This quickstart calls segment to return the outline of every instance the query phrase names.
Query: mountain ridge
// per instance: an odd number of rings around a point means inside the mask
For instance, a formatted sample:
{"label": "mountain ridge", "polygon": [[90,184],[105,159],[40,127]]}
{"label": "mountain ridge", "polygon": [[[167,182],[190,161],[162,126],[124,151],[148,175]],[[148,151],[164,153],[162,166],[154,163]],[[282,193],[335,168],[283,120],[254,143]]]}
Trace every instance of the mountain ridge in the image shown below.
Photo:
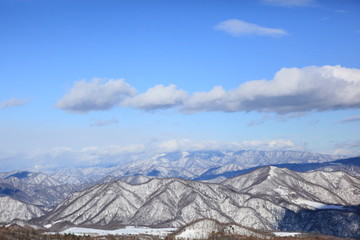
{"label": "mountain ridge", "polygon": [[[131,185],[120,180],[97,185],[91,188],[73,194],[50,213],[46,214],[38,220],[39,224],[53,224],[59,222],[71,222],[76,225],[82,226],[93,225],[135,225],[157,227],[178,227],[201,218],[212,218],[224,223],[236,222],[246,226],[262,230],[279,230],[291,228],[292,218],[287,219],[287,216],[295,216],[302,212],[310,218],[320,218],[328,212],[340,218],[346,217],[351,222],[355,223],[359,217],[358,208],[360,204],[360,192],[352,191],[360,188],[360,179],[341,172],[335,174],[330,183],[325,174],[332,174],[321,171],[308,173],[299,173],[274,167],[264,167],[243,175],[227,180],[220,184],[214,183],[207,183],[176,178],[152,179],[144,183]],[[351,190],[345,196],[342,188]],[[328,228],[323,234],[331,232]],[[353,237],[358,233],[351,232]],[[342,199],[340,195],[347,199]]]}

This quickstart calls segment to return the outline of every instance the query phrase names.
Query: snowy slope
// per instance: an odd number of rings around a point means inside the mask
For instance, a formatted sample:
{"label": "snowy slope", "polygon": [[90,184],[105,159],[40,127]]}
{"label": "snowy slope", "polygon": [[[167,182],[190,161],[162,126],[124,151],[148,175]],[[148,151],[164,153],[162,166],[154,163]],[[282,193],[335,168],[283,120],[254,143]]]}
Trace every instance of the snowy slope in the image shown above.
{"label": "snowy slope", "polygon": [[291,204],[296,204],[303,208],[315,209],[314,204],[308,204],[309,202],[318,203],[345,205],[355,205],[360,203],[359,184],[360,180],[343,172],[329,172],[317,171],[306,173],[300,173],[291,171],[287,169],[283,169],[274,167],[264,167],[250,173],[246,174],[224,181],[223,184],[239,191],[274,201],[285,200],[284,205]]}
{"label": "snowy slope", "polygon": [[173,237],[180,240],[185,239],[207,239],[211,237],[215,233],[220,234],[223,236],[235,235],[239,235],[249,237],[268,238],[272,235],[270,233],[260,232],[253,229],[241,226],[242,225],[232,223],[228,224],[222,224],[217,221],[209,219],[204,219],[202,220],[196,221],[182,228],[176,232],[172,234]]}
{"label": "snowy slope", "polygon": [[0,197],[0,223],[8,223],[14,220],[15,219],[27,220],[38,217],[44,214],[43,210],[33,205],[24,203],[20,201],[11,198],[11,197],[6,196],[4,197]]}
{"label": "snowy slope", "polygon": [[23,201],[30,204],[42,206],[45,209],[53,208],[54,207],[61,202],[71,193],[78,189],[76,185],[64,184],[57,180],[49,176],[42,173],[26,172],[22,172],[16,172],[9,175],[0,180],[0,196],[10,196],[18,200]]}
{"label": "snowy slope", "polygon": [[[223,223],[235,222],[248,227],[265,230],[292,230],[293,225],[298,232],[307,227],[316,226],[308,219],[315,218],[324,221],[330,217],[323,218],[329,211],[334,218],[347,218],[346,222],[357,225],[359,216],[358,209],[352,206],[360,205],[360,179],[352,177],[342,172],[328,173],[320,171],[305,173],[299,173],[288,170],[271,167],[264,167],[247,174],[236,177],[225,181],[221,184],[213,184],[172,178],[166,179],[152,179],[142,184],[133,185],[122,181],[116,181],[98,185],[80,192],[74,193],[54,210],[42,218],[41,224],[47,224],[62,221],[68,221],[78,225],[132,225],[166,227],[178,227],[196,220],[204,218],[215,219]],[[325,231],[333,233],[323,225],[321,229],[314,227],[315,231]],[[293,219],[302,218],[303,225],[295,224]],[[350,229],[348,234],[356,234]]]}

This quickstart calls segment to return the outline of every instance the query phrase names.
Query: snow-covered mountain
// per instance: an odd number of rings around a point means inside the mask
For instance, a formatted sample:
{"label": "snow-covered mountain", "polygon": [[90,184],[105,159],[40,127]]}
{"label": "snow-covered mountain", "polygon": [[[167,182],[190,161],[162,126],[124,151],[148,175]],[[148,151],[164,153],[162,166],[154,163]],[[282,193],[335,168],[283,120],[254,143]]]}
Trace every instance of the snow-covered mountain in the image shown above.
{"label": "snow-covered mountain", "polygon": [[111,172],[116,168],[114,167],[91,167],[81,168],[71,167],[73,168],[51,169],[45,170],[45,173],[55,179],[65,184],[78,184],[76,185],[86,184],[84,185],[95,183],[105,177],[112,174],[108,174]]}
{"label": "snow-covered mountain", "polygon": [[[38,223],[45,224],[51,224],[67,221],[77,225],[138,225],[164,227],[178,227],[199,219],[208,218],[215,219],[223,223],[239,223],[244,226],[264,230],[285,230],[308,231],[308,229],[326,234],[347,237],[360,237],[359,229],[360,223],[359,207],[360,203],[360,179],[351,176],[342,172],[329,173],[321,171],[305,173],[300,173],[274,167],[265,167],[243,175],[227,180],[221,184],[213,184],[174,178],[160,179],[155,178],[141,184],[134,185],[121,181],[117,181],[101,184],[73,194],[55,209],[41,218]],[[335,223],[337,219],[344,219],[343,223],[338,221],[336,227],[328,223]],[[347,231],[340,232],[333,229],[342,229]],[[321,222],[313,222],[314,218]]]}
{"label": "snow-covered mountain", "polygon": [[29,220],[34,218],[39,217],[45,213],[42,209],[36,206],[16,200],[8,196],[2,196],[4,197],[0,197],[0,210],[0,223],[8,223],[16,219],[25,220]]}
{"label": "snow-covered mountain", "polygon": [[244,150],[239,152],[229,151],[205,151],[183,152],[175,152],[157,155],[151,158],[122,165],[108,173],[113,176],[122,176],[141,175],[159,177],[179,177],[187,179],[192,179],[198,177],[210,169],[217,168],[216,174],[250,168],[251,167],[271,164],[292,163],[302,163],[325,162],[336,160],[342,157],[338,156],[296,151],[266,151]]}
{"label": "snow-covered mountain", "polygon": [[[28,203],[40,206],[46,210],[52,209],[67,197],[70,193],[90,187],[96,184],[109,182],[121,179],[126,182],[133,183],[143,183],[154,177],[174,177],[212,182],[220,182],[230,177],[249,172],[248,166],[257,166],[266,163],[281,163],[276,165],[281,167],[285,166],[297,170],[310,170],[316,167],[327,171],[344,170],[355,176],[360,176],[360,166],[354,165],[354,161],[340,160],[333,162],[322,162],[339,158],[335,156],[293,151],[240,151],[236,152],[226,151],[196,151],[194,152],[176,152],[163,154],[159,154],[151,158],[122,165],[113,167],[95,167],[81,168],[49,169],[42,173],[38,172],[22,171],[0,174],[0,196],[10,196],[18,200]],[[300,162],[298,163],[284,163],[282,162]]]}
{"label": "snow-covered mountain", "polygon": [[184,226],[177,231],[169,235],[175,239],[183,240],[194,239],[208,239],[216,234],[220,234],[223,236],[240,235],[244,237],[253,237],[263,239],[270,239],[273,235],[269,232],[263,232],[253,229],[239,225],[240,224],[232,223],[224,224],[212,219],[201,219],[189,224]]}
{"label": "snow-covered mountain", "polygon": [[54,207],[65,199],[71,193],[79,189],[78,186],[69,184],[64,184],[56,179],[42,173],[38,173],[25,171],[20,171],[3,176],[3,179],[0,179],[0,196],[10,196],[13,198],[29,204],[36,205],[44,209],[50,209]]}
{"label": "snow-covered mountain", "polygon": [[[48,169],[45,173],[26,171],[22,171],[0,174],[0,195],[1,199],[0,212],[6,214],[1,221],[8,222],[18,218],[22,220],[31,220],[33,224],[46,225],[56,225],[70,226],[74,224],[81,226],[97,225],[109,227],[128,225],[137,225],[163,227],[178,227],[202,219],[215,219],[222,223],[216,228],[224,230],[227,224],[242,224],[237,228],[248,227],[263,230],[313,231],[336,236],[360,238],[359,230],[360,226],[360,157],[332,161],[341,157],[293,151],[241,151],[237,152],[223,151],[200,151],[196,152],[176,152],[156,155],[151,158],[113,167],[100,167],[57,169]],[[8,213],[9,209],[18,212],[18,216]],[[209,222],[204,222],[199,225],[214,224]]]}
{"label": "snow-covered mountain", "polygon": [[205,172],[200,176],[193,179],[193,180],[210,181],[215,182],[219,182],[217,179],[231,178],[232,177],[250,172],[258,168],[266,166],[272,166],[282,168],[287,168],[294,171],[301,172],[305,172],[317,170],[320,170],[328,172],[343,171],[351,175],[356,177],[360,177],[360,157],[349,158],[341,159],[329,162],[321,162],[299,163],[291,163],[271,164],[260,166],[258,166],[246,169],[242,169],[238,166],[236,167],[227,165],[219,167],[215,167],[210,169]]}
{"label": "snow-covered mountain", "polygon": [[[124,164],[120,163],[111,167],[104,166],[88,167],[78,167],[58,169],[43,169],[44,173],[64,184],[83,184],[87,185],[99,182],[105,177],[109,176],[117,178],[127,176],[131,176],[142,175],[152,177],[176,177],[188,179],[193,179],[198,178],[207,171],[217,168],[215,174],[220,174],[225,172],[234,171],[245,169],[252,167],[272,164],[291,163],[315,163],[333,161],[344,157],[341,156],[295,151],[266,151],[245,150],[241,151],[204,151],[182,152],[158,153],[151,157],[145,159]],[[38,169],[30,169],[30,171],[38,171]]]}
{"label": "snow-covered mountain", "polygon": [[349,205],[356,205],[360,203],[360,192],[359,179],[353,177],[343,172],[329,172],[317,171],[305,173],[295,172],[287,169],[283,169],[270,166],[258,169],[250,173],[238,176],[231,179],[225,180],[222,184],[235,190],[265,199],[274,202],[279,202],[279,205],[287,207],[290,205],[295,205],[298,207],[315,210],[320,208],[325,209],[337,209]]}

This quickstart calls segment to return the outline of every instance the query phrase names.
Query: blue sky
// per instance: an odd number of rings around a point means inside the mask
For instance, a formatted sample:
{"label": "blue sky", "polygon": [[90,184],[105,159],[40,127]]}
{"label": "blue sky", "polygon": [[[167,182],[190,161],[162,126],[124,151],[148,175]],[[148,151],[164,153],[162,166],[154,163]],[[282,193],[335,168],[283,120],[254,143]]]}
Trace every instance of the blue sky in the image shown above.
{"label": "blue sky", "polygon": [[124,0],[120,1],[104,0],[0,0],[0,84],[0,162],[2,171],[35,166],[61,166],[101,164],[136,159],[148,156],[155,152],[228,149],[297,150],[337,154],[356,155],[360,154],[360,28],[360,2],[355,0],[212,0],[202,1]]}

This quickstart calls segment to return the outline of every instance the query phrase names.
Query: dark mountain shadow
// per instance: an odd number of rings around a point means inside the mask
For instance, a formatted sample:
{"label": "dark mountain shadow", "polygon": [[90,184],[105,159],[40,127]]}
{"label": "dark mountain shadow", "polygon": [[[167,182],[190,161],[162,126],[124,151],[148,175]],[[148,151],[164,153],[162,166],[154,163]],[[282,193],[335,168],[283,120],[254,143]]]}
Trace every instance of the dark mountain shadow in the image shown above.
{"label": "dark mountain shadow", "polygon": [[20,171],[22,172],[18,172],[13,174],[6,177],[5,179],[10,179],[8,178],[15,177],[21,179],[29,177],[29,175],[32,173],[28,171]]}
{"label": "dark mountain shadow", "polygon": [[356,239],[360,239],[360,205],[355,206],[348,206],[341,210],[333,209],[325,209],[311,210],[305,209],[298,212],[287,210],[284,216],[278,225],[278,229],[282,231],[310,232],[317,233],[339,237],[352,238]]}

